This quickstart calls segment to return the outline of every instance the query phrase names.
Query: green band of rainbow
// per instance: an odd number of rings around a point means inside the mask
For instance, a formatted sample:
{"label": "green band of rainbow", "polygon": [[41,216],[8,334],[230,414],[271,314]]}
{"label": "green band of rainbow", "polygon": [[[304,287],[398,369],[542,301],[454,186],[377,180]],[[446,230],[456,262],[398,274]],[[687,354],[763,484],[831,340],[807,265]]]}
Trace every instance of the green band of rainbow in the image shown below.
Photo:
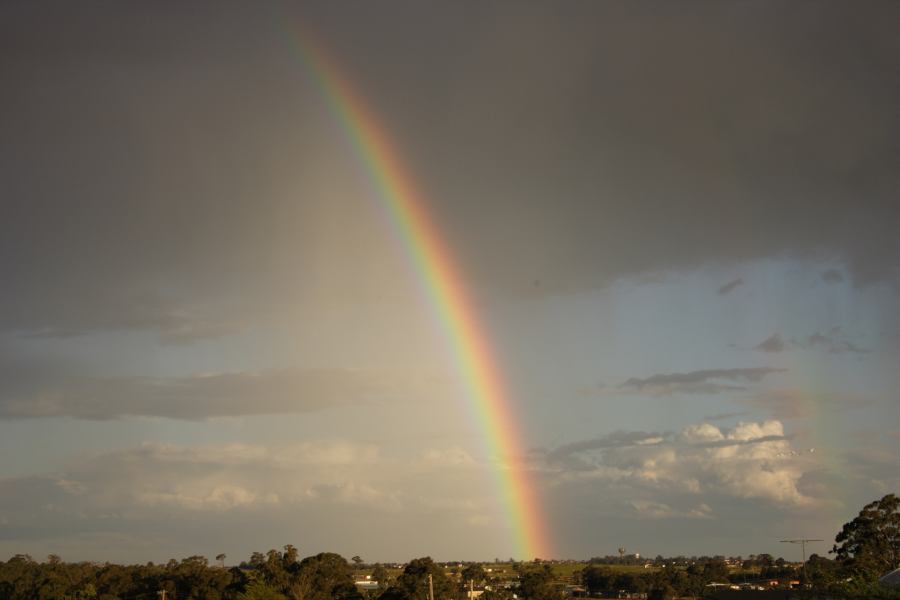
{"label": "green band of rainbow", "polygon": [[501,375],[467,293],[464,282],[450,252],[429,215],[411,176],[376,115],[351,86],[320,44],[304,33],[290,37],[309,74],[325,100],[331,114],[340,125],[376,188],[379,201],[402,240],[450,343],[490,456],[497,461],[497,477],[515,539],[515,548],[520,558],[549,557],[551,550],[544,526],[542,509],[527,470],[512,461],[524,454],[512,408],[505,393]]}

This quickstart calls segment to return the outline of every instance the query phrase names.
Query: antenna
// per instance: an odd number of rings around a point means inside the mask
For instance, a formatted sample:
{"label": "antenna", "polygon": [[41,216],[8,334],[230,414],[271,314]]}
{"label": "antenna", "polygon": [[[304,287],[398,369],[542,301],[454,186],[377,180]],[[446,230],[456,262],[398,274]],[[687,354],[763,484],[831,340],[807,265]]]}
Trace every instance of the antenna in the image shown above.
{"label": "antenna", "polygon": [[806,554],[805,547],[807,543],[814,542],[820,542],[825,541],[820,539],[810,539],[805,538],[801,539],[796,539],[780,540],[780,543],[800,544],[802,553],[802,568],[803,578],[804,584],[806,581]]}
{"label": "antenna", "polygon": [[780,540],[780,543],[785,543],[800,544],[802,553],[803,563],[806,564],[806,556],[805,547],[807,543],[812,542],[820,542],[825,541],[820,539],[789,539],[787,540]]}

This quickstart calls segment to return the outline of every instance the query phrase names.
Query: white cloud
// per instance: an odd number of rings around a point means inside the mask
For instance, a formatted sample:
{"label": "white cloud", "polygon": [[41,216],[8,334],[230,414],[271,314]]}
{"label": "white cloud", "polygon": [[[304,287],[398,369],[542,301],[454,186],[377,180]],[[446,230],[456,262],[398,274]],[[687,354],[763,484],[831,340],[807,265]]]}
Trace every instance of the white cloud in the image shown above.
{"label": "white cloud", "polygon": [[[759,423],[743,422],[730,429],[723,429],[708,423],[692,425],[661,440],[642,434],[632,439],[620,432],[614,437],[625,442],[616,444],[595,442],[569,445],[567,453],[552,452],[547,454],[558,473],[560,482],[596,479],[608,481],[646,491],[699,495],[714,493],[740,498],[760,499],[785,507],[799,507],[814,504],[816,500],[802,493],[798,486],[801,478],[811,465],[812,456],[791,455],[791,446],[780,421],[771,420]],[[580,465],[577,470],[570,470],[573,464]],[[645,443],[651,438],[655,443]]]}
{"label": "white cloud", "polygon": [[[379,445],[345,440],[322,440],[275,446],[220,444],[193,446],[150,443],[80,458],[59,473],[33,477],[0,479],[0,517],[16,525],[8,537],[21,543],[61,536],[65,539],[108,532],[162,535],[174,546],[185,548],[194,543],[189,532],[202,527],[206,540],[221,531],[254,529],[256,523],[270,523],[274,531],[260,544],[277,545],[285,523],[303,522],[303,536],[313,536],[324,544],[342,544],[349,549],[358,541],[358,527],[363,523],[371,535],[371,545],[378,546],[379,541],[411,532],[414,528],[398,530],[398,519],[428,532],[430,528],[463,531],[470,527],[495,534],[504,527],[501,509],[482,468],[458,468],[488,466],[474,460],[466,449],[456,446],[443,449],[422,449],[402,457],[385,457]],[[15,545],[0,543],[0,551]],[[243,546],[244,553],[257,548]]]}

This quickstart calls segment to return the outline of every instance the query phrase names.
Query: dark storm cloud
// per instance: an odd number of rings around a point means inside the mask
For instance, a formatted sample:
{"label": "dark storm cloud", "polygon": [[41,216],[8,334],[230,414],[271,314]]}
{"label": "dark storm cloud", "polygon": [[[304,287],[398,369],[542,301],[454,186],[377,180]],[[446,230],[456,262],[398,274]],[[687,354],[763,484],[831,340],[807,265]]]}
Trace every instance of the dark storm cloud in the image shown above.
{"label": "dark storm cloud", "polygon": [[638,393],[654,395],[666,395],[680,393],[719,393],[719,392],[745,389],[745,386],[725,383],[721,381],[738,382],[758,382],[768,375],[775,373],[785,372],[787,369],[760,367],[755,368],[711,369],[680,373],[655,374],[646,378],[632,378],[620,385],[618,389]]}
{"label": "dark storm cloud", "polygon": [[[25,331],[48,336],[64,336],[108,329],[145,329],[160,332],[165,341],[176,342],[222,335],[241,328],[244,317],[279,284],[283,290],[288,269],[272,266],[289,260],[275,256],[280,236],[306,237],[313,223],[285,210],[279,199],[284,184],[306,177],[307,146],[297,141],[309,132],[302,99],[294,93],[298,79],[279,72],[282,65],[265,52],[282,44],[263,23],[267,14],[250,15],[233,5],[227,10],[124,7],[107,4],[76,8],[61,4],[54,8],[6,4],[0,24],[0,73],[7,84],[0,112],[0,175],[3,181],[3,217],[0,221],[0,269],[8,292],[0,296],[0,329]],[[289,258],[299,272],[310,261],[296,251]],[[286,122],[296,135],[284,134]]]}
{"label": "dark storm cloud", "polygon": [[[507,215],[503,249],[479,265],[519,262],[501,275],[509,279],[528,269],[547,286],[591,285],[640,271],[690,267],[702,261],[728,262],[772,256],[844,255],[856,284],[893,276],[900,257],[900,244],[892,229],[898,217],[896,157],[898,125],[898,40],[877,16],[895,19],[900,8],[886,3],[871,5],[864,16],[848,5],[815,6],[816,19],[809,19],[813,4],[723,3],[695,7],[601,3],[572,19],[576,10],[562,11],[550,19],[519,13],[479,47],[498,51],[481,62],[493,74],[472,78],[485,85],[471,95],[467,114],[489,116],[471,153],[453,161],[455,172],[472,173],[479,184],[492,183],[490,196],[501,206],[490,211]],[[474,226],[466,219],[467,232],[491,238],[491,219]],[[460,116],[449,139],[474,136]],[[504,171],[519,173],[504,184],[491,181],[488,171]],[[502,111],[514,92],[534,100],[515,104],[515,110]],[[548,45],[535,45],[516,34],[538,32]],[[485,197],[460,185],[457,199]],[[833,39],[856,39],[850,48],[836,47]],[[542,212],[550,198],[558,211],[548,217]],[[480,254],[485,248],[478,242],[463,250]],[[603,261],[583,261],[586,256],[603,256]]]}
{"label": "dark storm cloud", "polygon": [[[222,334],[253,320],[275,296],[294,299],[284,282],[303,281],[323,255],[299,243],[325,235],[321,219],[307,208],[359,167],[342,145],[288,40],[297,21],[323,38],[407,157],[443,232],[470,279],[489,285],[538,293],[601,287],[618,278],[648,272],[771,257],[818,255],[847,262],[847,276],[859,285],[895,276],[900,261],[898,143],[900,136],[900,40],[892,27],[900,15],[897,3],[748,3],[684,4],[611,2],[569,4],[357,5],[352,14],[332,3],[304,5],[302,14],[282,6],[263,11],[242,3],[125,5],[5,4],[0,11],[0,69],[5,91],[0,103],[0,173],[4,199],[0,221],[0,270],[7,293],[0,296],[0,329],[62,335],[108,329],[149,328],[177,341]],[[366,275],[372,256],[384,248],[341,243],[358,254],[345,270],[348,281]],[[131,299],[156,295],[160,305],[147,308]],[[336,227],[330,237],[354,239],[354,234]]]}
{"label": "dark storm cloud", "polygon": [[738,278],[729,282],[718,289],[718,295],[725,295],[729,293],[739,286],[744,283],[742,278]]}

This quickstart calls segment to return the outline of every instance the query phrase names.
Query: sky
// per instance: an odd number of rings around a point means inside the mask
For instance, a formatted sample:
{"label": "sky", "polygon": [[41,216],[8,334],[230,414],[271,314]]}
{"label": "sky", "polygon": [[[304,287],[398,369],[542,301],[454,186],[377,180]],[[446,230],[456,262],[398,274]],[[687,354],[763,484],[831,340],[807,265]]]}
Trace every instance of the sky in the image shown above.
{"label": "sky", "polygon": [[[545,558],[587,558],[626,549],[646,555],[773,554],[798,559],[782,538],[822,538],[808,549],[824,555],[837,532],[864,504],[900,489],[900,71],[899,4],[892,2],[560,2],[388,3],[3,3],[0,17],[0,560],[17,553],[128,563],[225,552],[231,563],[291,543],[305,555],[328,550],[373,561],[522,558],[497,473],[507,469],[525,475],[552,543]],[[452,257],[508,395],[508,419],[521,433],[520,453],[500,456],[476,413],[455,353],[406,244],[385,215],[383,199],[298,48],[313,39],[363,100],[421,191],[421,204]]]}

